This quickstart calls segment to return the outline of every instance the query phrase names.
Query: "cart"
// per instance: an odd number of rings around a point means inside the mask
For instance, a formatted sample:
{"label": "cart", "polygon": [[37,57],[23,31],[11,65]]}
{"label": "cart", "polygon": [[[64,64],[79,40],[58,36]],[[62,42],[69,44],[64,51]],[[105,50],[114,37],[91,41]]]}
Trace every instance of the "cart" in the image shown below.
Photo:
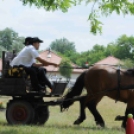
{"label": "cart", "polygon": [[52,92],[48,94],[44,93],[32,92],[28,90],[27,91],[29,81],[28,80],[24,75],[23,73],[24,73],[22,68],[17,68],[16,71],[12,70],[12,69],[9,65],[11,61],[15,56],[15,52],[7,52],[3,51],[2,54],[2,75],[0,79],[0,95],[3,96],[10,96],[13,98],[12,99],[8,101],[6,108],[6,119],[9,124],[43,124],[48,120],[49,116],[49,106],[52,106],[59,105],[62,103],[62,99],[59,99],[51,101],[44,101],[44,97],[61,97],[66,88],[68,81],[64,82],[58,81],[54,82],[54,88]]}

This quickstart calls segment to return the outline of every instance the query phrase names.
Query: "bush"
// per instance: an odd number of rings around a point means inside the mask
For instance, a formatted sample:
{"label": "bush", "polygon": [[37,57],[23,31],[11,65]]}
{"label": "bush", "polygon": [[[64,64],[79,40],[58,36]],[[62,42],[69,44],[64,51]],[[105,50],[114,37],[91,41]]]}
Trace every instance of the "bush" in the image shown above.
{"label": "bush", "polygon": [[60,74],[66,78],[70,78],[71,76],[72,71],[72,67],[69,60],[67,59],[63,59],[61,62],[59,69]]}

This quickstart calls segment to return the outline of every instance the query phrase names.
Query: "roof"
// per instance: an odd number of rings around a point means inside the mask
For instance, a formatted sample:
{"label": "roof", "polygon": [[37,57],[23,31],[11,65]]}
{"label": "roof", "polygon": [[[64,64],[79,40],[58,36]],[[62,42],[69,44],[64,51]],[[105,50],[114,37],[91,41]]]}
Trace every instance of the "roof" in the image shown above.
{"label": "roof", "polygon": [[[59,64],[61,62],[62,58],[55,53],[51,51],[47,50],[45,51],[44,51],[40,53],[40,57],[49,62],[53,62],[57,64]],[[47,70],[48,71],[58,71],[58,68],[53,67],[55,66],[50,65],[49,66],[45,66],[45,67]]]}
{"label": "roof", "polygon": [[[52,62],[58,64],[60,64],[61,60],[62,62],[62,57],[58,56],[55,52],[48,50],[46,50],[40,53],[40,57],[47,61]],[[48,65],[50,66],[46,66],[44,67],[48,70],[46,71],[53,72],[58,72],[59,68],[57,67],[56,69],[54,66]],[[80,73],[84,71],[84,69],[73,69],[73,73]],[[72,63],[72,66],[75,67],[76,65]]]}
{"label": "roof", "polygon": [[108,56],[108,57],[95,63],[96,64],[101,64],[114,65],[119,65],[117,64],[121,63],[120,59],[117,58],[113,56]]}

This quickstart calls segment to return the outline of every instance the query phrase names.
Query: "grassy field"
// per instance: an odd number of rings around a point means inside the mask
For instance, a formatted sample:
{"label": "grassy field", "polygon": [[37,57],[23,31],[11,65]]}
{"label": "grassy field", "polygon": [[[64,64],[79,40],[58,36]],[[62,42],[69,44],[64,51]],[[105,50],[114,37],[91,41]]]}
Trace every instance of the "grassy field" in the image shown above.
{"label": "grassy field", "polygon": [[[77,118],[79,115],[79,103],[77,102],[73,103],[75,104],[69,108],[69,110],[62,113],[61,114],[59,106],[49,107],[50,112],[50,116],[48,121],[47,122],[47,123],[42,126],[17,126],[12,126],[8,125],[6,119],[5,115],[5,111],[0,111],[0,134],[125,134],[125,130],[120,127],[121,126],[121,122],[114,121],[115,116],[118,115],[124,115],[124,113],[126,105],[123,103],[119,102],[115,103],[115,101],[110,99],[106,97],[104,97],[100,103],[99,102],[98,108],[105,121],[106,125],[105,129],[95,125],[94,119],[93,117],[88,110],[87,108],[86,112],[87,118],[82,124],[78,126],[74,126],[73,123]],[[1,101],[3,102],[4,106],[6,106],[6,102],[10,99],[6,97],[1,97],[0,100]]]}

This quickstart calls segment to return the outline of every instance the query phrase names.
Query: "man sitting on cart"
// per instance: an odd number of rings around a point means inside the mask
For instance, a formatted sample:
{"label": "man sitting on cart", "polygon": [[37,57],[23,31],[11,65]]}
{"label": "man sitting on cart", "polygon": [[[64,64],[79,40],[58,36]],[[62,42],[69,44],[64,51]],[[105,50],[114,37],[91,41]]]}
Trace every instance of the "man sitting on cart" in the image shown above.
{"label": "man sitting on cart", "polygon": [[[39,49],[40,43],[44,42],[37,37],[34,38],[32,38],[32,45],[25,46],[19,53],[12,61],[10,65],[13,67],[14,66],[23,66],[27,74],[30,75],[31,82],[32,86],[36,92],[37,91],[42,92],[44,90],[44,86],[40,85],[39,80],[40,77],[42,80],[42,82],[46,83],[46,76],[43,69],[39,67],[41,67],[51,65],[55,66],[55,67],[59,66],[55,63],[49,62],[45,60],[40,57],[39,58],[39,54],[37,50]],[[47,82],[49,83],[47,83],[50,89],[52,89],[53,88],[50,82],[48,80]],[[36,60],[40,62],[40,64],[35,63]],[[39,78],[38,76],[39,74]]]}
{"label": "man sitting on cart", "polygon": [[[39,67],[39,63],[37,66],[36,61],[36,60],[32,62],[34,63],[31,65],[35,68],[39,82],[43,87],[44,85],[44,89],[46,84],[52,91],[52,84],[54,84],[50,82],[46,75],[47,71],[44,67],[40,66]],[[29,37],[25,38],[25,40],[24,45],[27,46],[32,45],[32,42],[33,38],[32,37]],[[45,76],[44,74],[45,72]]]}

